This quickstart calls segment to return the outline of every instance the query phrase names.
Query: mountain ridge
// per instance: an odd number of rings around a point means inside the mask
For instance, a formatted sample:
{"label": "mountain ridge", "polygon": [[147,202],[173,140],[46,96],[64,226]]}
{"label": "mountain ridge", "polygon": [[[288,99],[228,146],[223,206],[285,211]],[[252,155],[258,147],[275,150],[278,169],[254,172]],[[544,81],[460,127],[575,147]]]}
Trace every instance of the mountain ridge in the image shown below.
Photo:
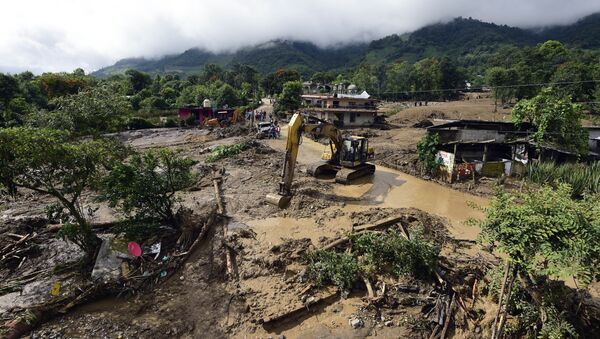
{"label": "mountain ridge", "polygon": [[215,53],[197,48],[191,48],[179,54],[168,55],[157,59],[135,58],[127,58],[117,61],[114,65],[103,68],[91,74],[100,77],[105,77],[121,73],[130,68],[154,74],[169,73],[191,74],[199,72],[205,64],[212,63],[228,68],[237,63],[250,65],[267,74],[281,68],[295,69],[304,74],[325,70],[339,71],[356,66],[362,62],[373,63],[387,63],[402,59],[414,62],[421,58],[435,56],[456,59],[460,65],[468,66],[477,63],[479,59],[503,46],[510,45],[521,47],[532,46],[547,40],[558,40],[572,47],[587,49],[600,49],[600,13],[596,13],[580,19],[573,24],[530,29],[499,25],[475,19],[458,17],[448,22],[431,24],[409,33],[389,35],[369,42],[348,44],[327,48],[321,48],[310,42],[280,39],[268,41],[232,52]]}

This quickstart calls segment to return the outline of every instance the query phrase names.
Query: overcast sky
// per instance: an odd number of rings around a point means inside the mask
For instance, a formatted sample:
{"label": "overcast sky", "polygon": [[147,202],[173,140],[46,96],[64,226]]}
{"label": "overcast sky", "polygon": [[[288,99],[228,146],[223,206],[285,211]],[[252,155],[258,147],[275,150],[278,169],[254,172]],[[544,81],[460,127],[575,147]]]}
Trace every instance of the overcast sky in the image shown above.
{"label": "overcast sky", "polygon": [[232,50],[278,38],[309,40],[321,46],[358,41],[366,41],[394,33],[404,33],[435,22],[446,21],[457,16],[470,17],[502,24],[523,27],[571,23],[583,16],[600,11],[600,0],[349,0],[341,1],[319,0],[67,0],[4,0],[1,5],[0,28],[0,72],[14,72],[29,70],[38,73],[42,71],[71,71],[78,67],[91,71],[109,65],[122,58],[131,57],[156,57],[166,54],[179,53],[194,46],[214,51]]}

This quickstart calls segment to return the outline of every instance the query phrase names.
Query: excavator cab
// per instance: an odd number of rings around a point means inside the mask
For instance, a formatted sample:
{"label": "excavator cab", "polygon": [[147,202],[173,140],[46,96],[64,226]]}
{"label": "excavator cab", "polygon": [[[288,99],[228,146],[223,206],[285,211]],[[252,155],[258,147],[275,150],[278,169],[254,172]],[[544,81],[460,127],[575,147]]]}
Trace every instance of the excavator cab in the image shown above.
{"label": "excavator cab", "polygon": [[343,139],[341,157],[341,165],[345,167],[355,167],[363,164],[370,158],[369,155],[368,139],[361,137],[351,136]]}

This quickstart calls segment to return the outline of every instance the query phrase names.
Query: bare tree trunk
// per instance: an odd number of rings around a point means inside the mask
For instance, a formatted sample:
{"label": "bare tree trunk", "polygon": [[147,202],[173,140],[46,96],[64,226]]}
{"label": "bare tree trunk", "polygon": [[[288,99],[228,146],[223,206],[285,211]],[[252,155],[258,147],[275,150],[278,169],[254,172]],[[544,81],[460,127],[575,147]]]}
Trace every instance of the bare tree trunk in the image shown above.
{"label": "bare tree trunk", "polygon": [[502,284],[499,296],[498,306],[495,317],[492,330],[492,334],[491,339],[495,339],[496,337],[497,326],[500,314],[503,304],[504,294],[510,268],[510,262],[507,262],[505,266],[504,276],[503,277]]}
{"label": "bare tree trunk", "polygon": [[513,266],[511,275],[511,279],[508,285],[508,289],[506,293],[506,300],[504,304],[504,308],[502,316],[500,326],[499,324],[498,334],[497,338],[501,338],[502,336],[504,326],[506,322],[508,305],[509,304],[513,285],[517,275],[517,267]]}

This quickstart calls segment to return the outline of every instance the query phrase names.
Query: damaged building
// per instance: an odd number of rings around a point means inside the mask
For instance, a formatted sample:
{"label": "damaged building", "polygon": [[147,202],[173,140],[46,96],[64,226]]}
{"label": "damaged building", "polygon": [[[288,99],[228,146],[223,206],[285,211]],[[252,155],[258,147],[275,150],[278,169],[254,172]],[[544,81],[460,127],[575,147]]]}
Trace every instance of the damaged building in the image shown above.
{"label": "damaged building", "polygon": [[377,101],[373,98],[365,91],[358,93],[357,87],[351,84],[347,87],[339,85],[333,85],[331,93],[311,93],[309,90],[307,94],[302,95],[302,102],[310,114],[324,120],[330,121],[339,127],[347,127],[370,126],[379,122],[378,116]]}
{"label": "damaged building", "polygon": [[[472,178],[476,175],[491,177],[521,175],[525,173],[528,162],[534,159],[538,161],[550,161],[558,163],[574,162],[579,159],[578,154],[569,150],[551,145],[539,145],[532,139],[536,129],[530,124],[526,123],[517,125],[509,122],[499,122],[468,120],[458,120],[427,128],[429,133],[439,134],[440,144],[437,160],[441,164],[443,174],[449,182]],[[599,160],[598,147],[600,140],[600,128],[593,127],[588,129],[590,134],[588,160]]]}

